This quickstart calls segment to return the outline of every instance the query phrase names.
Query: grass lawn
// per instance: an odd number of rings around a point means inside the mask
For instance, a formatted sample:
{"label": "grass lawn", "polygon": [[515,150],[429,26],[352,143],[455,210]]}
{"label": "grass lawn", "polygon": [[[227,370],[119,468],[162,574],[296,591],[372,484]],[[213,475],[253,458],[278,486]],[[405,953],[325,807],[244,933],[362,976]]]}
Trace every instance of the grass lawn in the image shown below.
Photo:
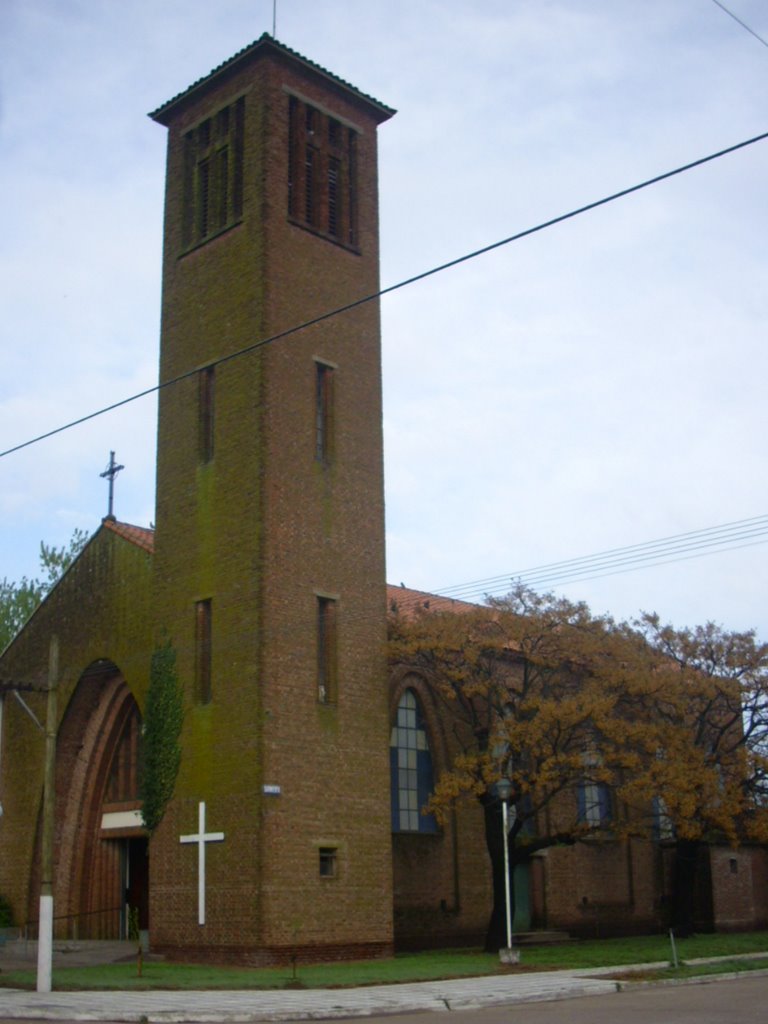
{"label": "grass lawn", "polygon": [[610,976],[619,979],[637,982],[686,979],[691,978],[724,974],[745,973],[751,971],[768,969],[768,956],[746,960],[729,959],[706,964],[691,965],[683,964],[677,968],[653,969],[621,973],[620,970]]}
{"label": "grass lawn", "polygon": [[[671,960],[671,951],[668,936],[645,936],[623,939],[568,942],[557,945],[523,947],[520,967],[502,968],[496,956],[469,950],[455,950],[402,954],[390,959],[299,966],[296,973],[301,986],[312,988],[394,983],[531,970],[617,966]],[[150,961],[144,963],[141,978],[134,962],[79,968],[54,968],[53,983],[54,989],[232,989],[277,988],[292,984],[291,967],[253,969],[218,966],[192,965]],[[736,959],[744,953],[768,952],[768,932],[726,935],[702,935],[676,941],[680,962],[702,957],[722,956]],[[0,973],[0,987],[35,987],[35,970]],[[682,967],[680,971],[702,973],[701,969]],[[685,976],[665,971],[664,976]],[[735,970],[732,963],[726,970]]]}

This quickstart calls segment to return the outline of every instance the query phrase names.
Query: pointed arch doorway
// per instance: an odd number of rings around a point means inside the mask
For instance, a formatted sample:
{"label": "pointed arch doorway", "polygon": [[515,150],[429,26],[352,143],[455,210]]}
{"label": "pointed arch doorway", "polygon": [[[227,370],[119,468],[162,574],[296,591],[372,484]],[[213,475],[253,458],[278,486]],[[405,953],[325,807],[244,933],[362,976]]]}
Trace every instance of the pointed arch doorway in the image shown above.
{"label": "pointed arch doorway", "polygon": [[69,937],[93,939],[129,938],[134,928],[144,931],[149,929],[149,843],[141,822],[138,792],[138,760],[142,718],[137,704],[119,668],[108,658],[92,663],[82,674],[64,714],[58,733],[56,767],[57,789],[57,849],[55,876],[57,931]]}

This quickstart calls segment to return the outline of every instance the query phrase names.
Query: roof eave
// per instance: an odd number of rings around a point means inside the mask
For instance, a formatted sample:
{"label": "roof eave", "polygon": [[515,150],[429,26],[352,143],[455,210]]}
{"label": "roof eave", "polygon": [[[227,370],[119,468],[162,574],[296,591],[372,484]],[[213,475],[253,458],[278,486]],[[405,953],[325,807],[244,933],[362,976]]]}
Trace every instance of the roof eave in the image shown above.
{"label": "roof eave", "polygon": [[353,94],[355,98],[369,108],[379,124],[390,118],[396,111],[358,89],[314,62],[276,40],[267,33],[263,33],[261,37],[238,52],[184,90],[149,114],[152,119],[161,124],[168,127],[176,115],[193,97],[200,88],[231,73],[259,52],[270,52],[303,65],[308,71],[326,80],[336,87]]}

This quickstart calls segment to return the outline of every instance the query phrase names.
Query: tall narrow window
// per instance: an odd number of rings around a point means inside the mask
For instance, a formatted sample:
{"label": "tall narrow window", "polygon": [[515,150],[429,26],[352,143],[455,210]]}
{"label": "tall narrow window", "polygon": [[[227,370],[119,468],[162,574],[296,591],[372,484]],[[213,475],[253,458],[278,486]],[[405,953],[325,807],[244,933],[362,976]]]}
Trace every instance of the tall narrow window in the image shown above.
{"label": "tall narrow window", "polygon": [[203,704],[209,703],[212,697],[212,603],[210,599],[196,602],[195,611],[196,615],[195,632],[195,690],[197,701]]}
{"label": "tall narrow window", "polygon": [[215,401],[215,366],[209,366],[200,371],[198,377],[198,441],[199,461],[204,464],[212,460],[214,453],[214,423]]}
{"label": "tall narrow window", "polygon": [[652,802],[652,813],[653,819],[652,830],[653,838],[658,842],[674,840],[676,832],[674,823],[668,812],[666,803],[662,796],[655,796]]}
{"label": "tall narrow window", "polygon": [[340,161],[337,158],[331,157],[328,164],[328,233],[334,236],[338,236],[339,232],[339,216],[340,212],[339,195]]}
{"label": "tall narrow window", "polygon": [[334,427],[334,367],[326,363],[316,362],[315,381],[315,457],[318,462],[327,465],[332,461],[333,453]]}
{"label": "tall narrow window", "polygon": [[611,822],[613,815],[613,811],[611,791],[607,783],[599,779],[601,760],[600,756],[593,750],[588,750],[583,756],[585,771],[584,777],[579,783],[577,789],[577,817],[579,822],[594,828],[603,827]]}
{"label": "tall narrow window", "polygon": [[337,601],[332,598],[317,596],[317,682],[318,700],[322,703],[334,703],[337,698]]}
{"label": "tall narrow window", "polygon": [[209,233],[209,215],[211,183],[210,160],[205,159],[200,161],[197,168],[198,173],[196,203],[197,221],[197,238],[205,238]]}
{"label": "tall narrow window", "polygon": [[221,229],[226,226],[229,212],[229,190],[230,186],[229,175],[229,151],[226,145],[216,152],[216,205],[214,229]]}
{"label": "tall narrow window", "polygon": [[293,221],[345,246],[357,247],[357,132],[337,119],[292,96],[289,101],[288,215]]}
{"label": "tall narrow window", "polygon": [[304,219],[307,225],[314,225],[315,221],[315,158],[314,151],[308,146],[305,151],[304,180]]}
{"label": "tall narrow window", "polygon": [[579,785],[577,793],[578,807],[578,821],[595,828],[607,825],[612,820],[612,801],[609,787],[604,783],[582,781]]}
{"label": "tall narrow window", "polygon": [[350,129],[347,133],[347,168],[346,181],[347,213],[346,223],[347,241],[351,247],[358,247],[358,237],[357,226],[358,222],[357,179],[357,133]]}
{"label": "tall narrow window", "polygon": [[408,688],[403,694],[398,704],[396,724],[392,728],[390,747],[392,830],[396,832],[420,832],[433,833],[439,830],[434,815],[421,813],[433,790],[433,769],[425,725],[415,692]]}
{"label": "tall narrow window", "polygon": [[138,707],[134,705],[122,728],[122,732],[113,757],[104,798],[106,803],[112,803],[137,800],[139,792],[138,775],[139,749],[142,726],[142,720]]}
{"label": "tall narrow window", "polygon": [[184,248],[199,243],[223,230],[239,219],[242,214],[244,122],[244,97],[220,111],[214,117],[208,118],[187,133],[184,138],[184,210],[182,240]]}

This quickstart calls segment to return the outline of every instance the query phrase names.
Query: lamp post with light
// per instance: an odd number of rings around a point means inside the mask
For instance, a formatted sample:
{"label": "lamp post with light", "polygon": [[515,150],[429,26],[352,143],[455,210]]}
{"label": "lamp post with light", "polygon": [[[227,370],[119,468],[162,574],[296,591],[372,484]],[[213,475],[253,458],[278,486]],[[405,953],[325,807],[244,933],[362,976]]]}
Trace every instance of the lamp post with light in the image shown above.
{"label": "lamp post with light", "polygon": [[[512,949],[511,891],[510,886],[509,855],[509,829],[515,818],[510,816],[509,801],[512,790],[512,783],[507,777],[501,777],[496,784],[496,791],[502,806],[502,819],[505,893],[506,941],[506,948],[499,950],[499,956],[502,963],[519,963],[519,951]],[[516,810],[513,806],[511,814],[516,816]]]}

